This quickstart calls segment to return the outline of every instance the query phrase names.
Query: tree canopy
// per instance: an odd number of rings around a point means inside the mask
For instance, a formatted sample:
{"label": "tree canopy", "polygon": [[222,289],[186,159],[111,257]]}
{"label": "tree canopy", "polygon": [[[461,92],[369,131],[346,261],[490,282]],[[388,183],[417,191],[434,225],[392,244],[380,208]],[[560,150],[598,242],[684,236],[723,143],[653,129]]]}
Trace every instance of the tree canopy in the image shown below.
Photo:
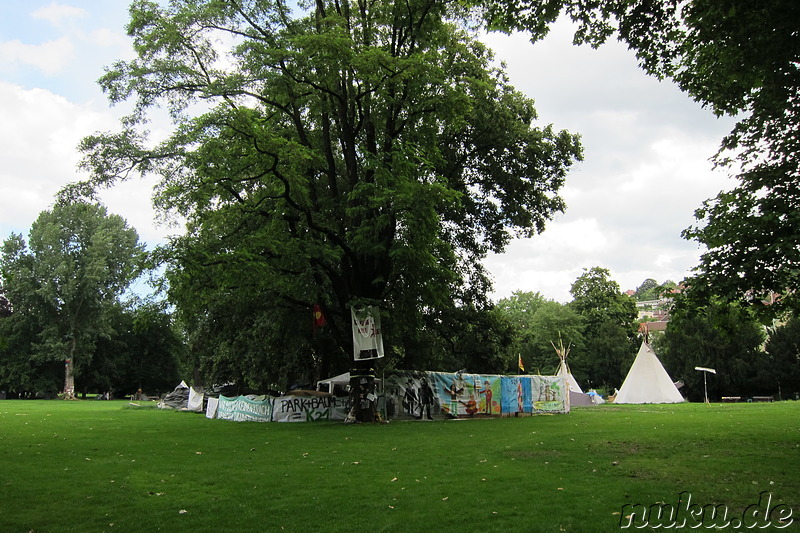
{"label": "tree canopy", "polygon": [[[9,300],[13,308],[11,316],[4,319],[4,330],[16,346],[23,346],[32,332],[35,336],[31,359],[44,363],[58,362],[64,365],[64,393],[74,395],[74,377],[89,366],[98,340],[110,334],[109,313],[121,294],[139,274],[144,250],[138,239],[138,235],[120,216],[108,214],[103,206],[81,202],[54,205],[52,210],[42,212],[31,227],[28,244],[20,235],[12,234],[3,244],[0,269]],[[19,359],[19,353],[12,353],[21,365],[16,372],[19,378],[28,358]]]}
{"label": "tree canopy", "polygon": [[768,358],[762,349],[765,338],[765,330],[755,318],[751,309],[738,303],[729,303],[716,300],[698,308],[694,303],[679,297],[664,335],[659,344],[662,361],[673,379],[682,381],[686,384],[683,392],[693,401],[702,401],[704,396],[703,374],[695,370],[696,366],[715,368],[716,374],[708,377],[708,395],[718,400],[723,396],[741,396],[776,392],[776,383],[762,380],[772,372]]}
{"label": "tree canopy", "polygon": [[508,316],[514,327],[514,341],[510,348],[513,357],[522,357],[526,370],[533,373],[554,374],[558,368],[559,360],[554,348],[560,341],[572,348],[570,362],[571,370],[581,379],[585,378],[584,364],[586,359],[583,333],[585,320],[571,306],[545,299],[540,293],[516,291],[510,297],[502,299],[497,303],[497,308]]}
{"label": "tree canopy", "polygon": [[587,370],[590,386],[611,388],[621,386],[626,372],[633,360],[636,348],[637,313],[634,299],[622,293],[617,283],[610,278],[610,270],[599,267],[594,267],[585,271],[573,284],[570,291],[574,299],[569,305],[585,320],[584,339],[588,356],[583,365]]}
{"label": "tree canopy", "polygon": [[[470,24],[476,14],[462,5],[439,0],[300,2],[253,0],[234,2],[174,0],[165,5],[141,0],[133,2],[128,30],[138,57],[111,65],[100,83],[113,103],[134,100],[134,111],[123,123],[123,131],[87,137],[82,146],[91,179],[66,189],[65,195],[86,194],[137,173],[159,174],[158,207],[186,218],[188,232],[164,250],[173,301],[197,323],[207,319],[217,301],[245,303],[276,325],[289,320],[293,338],[310,335],[301,316],[310,316],[313,304],[319,304],[328,319],[323,334],[331,340],[323,357],[343,359],[350,345],[349,306],[374,303],[384,307],[386,329],[408,333],[409,343],[422,334],[423,317],[461,306],[485,306],[489,281],[480,262],[489,251],[502,251],[513,235],[531,236],[543,230],[547,220],[565,207],[559,193],[570,165],[582,156],[578,136],[537,123],[533,101],[514,89]],[[149,110],[165,104],[176,122],[168,139],[154,144],[144,135]]]}

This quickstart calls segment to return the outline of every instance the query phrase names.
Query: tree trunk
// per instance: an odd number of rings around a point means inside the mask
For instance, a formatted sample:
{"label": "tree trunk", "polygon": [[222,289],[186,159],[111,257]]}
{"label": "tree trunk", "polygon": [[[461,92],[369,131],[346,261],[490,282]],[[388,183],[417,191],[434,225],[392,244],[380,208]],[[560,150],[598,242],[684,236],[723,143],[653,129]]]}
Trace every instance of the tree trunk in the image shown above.
{"label": "tree trunk", "polygon": [[74,371],[74,363],[71,357],[65,360],[65,377],[64,388],[63,392],[65,399],[75,399]]}
{"label": "tree trunk", "polygon": [[73,331],[69,346],[69,352],[67,357],[65,360],[65,378],[63,394],[65,399],[75,399],[74,368],[74,357],[76,350],[75,332]]}
{"label": "tree trunk", "polygon": [[344,422],[349,423],[378,422],[383,422],[381,415],[377,408],[377,394],[375,380],[375,371],[371,364],[371,360],[364,361],[356,361],[354,367],[350,373],[350,410]]}

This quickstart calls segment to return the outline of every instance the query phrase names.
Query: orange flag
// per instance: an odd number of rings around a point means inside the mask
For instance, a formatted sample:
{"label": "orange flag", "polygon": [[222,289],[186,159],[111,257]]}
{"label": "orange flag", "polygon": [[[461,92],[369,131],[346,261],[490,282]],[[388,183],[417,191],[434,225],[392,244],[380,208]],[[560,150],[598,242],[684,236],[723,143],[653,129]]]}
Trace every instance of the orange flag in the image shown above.
{"label": "orange flag", "polygon": [[324,315],[319,305],[315,304],[313,307],[313,325],[314,329],[322,327],[326,324],[326,320]]}

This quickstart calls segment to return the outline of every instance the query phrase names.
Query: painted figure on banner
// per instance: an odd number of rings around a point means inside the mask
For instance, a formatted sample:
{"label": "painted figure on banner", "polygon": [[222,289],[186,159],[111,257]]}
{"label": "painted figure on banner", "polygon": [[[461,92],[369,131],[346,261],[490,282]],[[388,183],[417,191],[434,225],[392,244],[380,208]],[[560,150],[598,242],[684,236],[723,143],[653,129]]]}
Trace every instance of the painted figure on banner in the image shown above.
{"label": "painted figure on banner", "polygon": [[478,411],[477,402],[476,402],[474,394],[469,394],[469,400],[465,402],[463,400],[458,402],[465,406],[465,410],[468,415],[472,418]]}
{"label": "painted figure on banner", "polygon": [[481,410],[483,414],[490,415],[492,414],[492,390],[490,384],[488,380],[484,380],[483,384],[483,388],[478,392],[481,397]]}
{"label": "painted figure on banner", "polygon": [[427,378],[423,377],[420,384],[419,395],[419,403],[420,407],[419,416],[420,419],[426,419],[426,414],[428,420],[433,420],[431,412],[433,401],[434,403],[434,394],[427,380]]}
{"label": "painted figure on banner", "polygon": [[445,408],[450,416],[454,418],[458,418],[459,395],[464,391],[464,383],[460,374],[456,374],[456,377],[450,382],[449,386],[444,391],[449,398],[448,404]]}
{"label": "painted figure on banner", "polygon": [[406,383],[402,404],[406,414],[410,416],[414,416],[418,399],[414,387],[413,379],[409,378]]}

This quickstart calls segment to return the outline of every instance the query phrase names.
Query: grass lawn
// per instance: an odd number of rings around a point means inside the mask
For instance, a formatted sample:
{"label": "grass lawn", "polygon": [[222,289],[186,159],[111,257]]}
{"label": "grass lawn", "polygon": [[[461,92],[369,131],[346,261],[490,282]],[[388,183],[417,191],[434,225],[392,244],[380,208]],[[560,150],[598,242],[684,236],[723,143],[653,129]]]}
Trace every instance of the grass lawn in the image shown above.
{"label": "grass lawn", "polygon": [[[795,529],[800,522],[800,402],[737,404],[689,404],[580,408],[567,415],[432,422],[396,422],[385,425],[344,425],[340,423],[240,423],[207,419],[198,414],[129,407],[126,401],[0,401],[0,532],[218,532],[371,532],[558,531],[592,532],[615,531],[640,516],[630,510],[681,504],[690,494],[692,504],[728,510],[728,520],[765,509],[767,496],[774,510],[770,524]],[[778,512],[789,520],[777,522]]]}

